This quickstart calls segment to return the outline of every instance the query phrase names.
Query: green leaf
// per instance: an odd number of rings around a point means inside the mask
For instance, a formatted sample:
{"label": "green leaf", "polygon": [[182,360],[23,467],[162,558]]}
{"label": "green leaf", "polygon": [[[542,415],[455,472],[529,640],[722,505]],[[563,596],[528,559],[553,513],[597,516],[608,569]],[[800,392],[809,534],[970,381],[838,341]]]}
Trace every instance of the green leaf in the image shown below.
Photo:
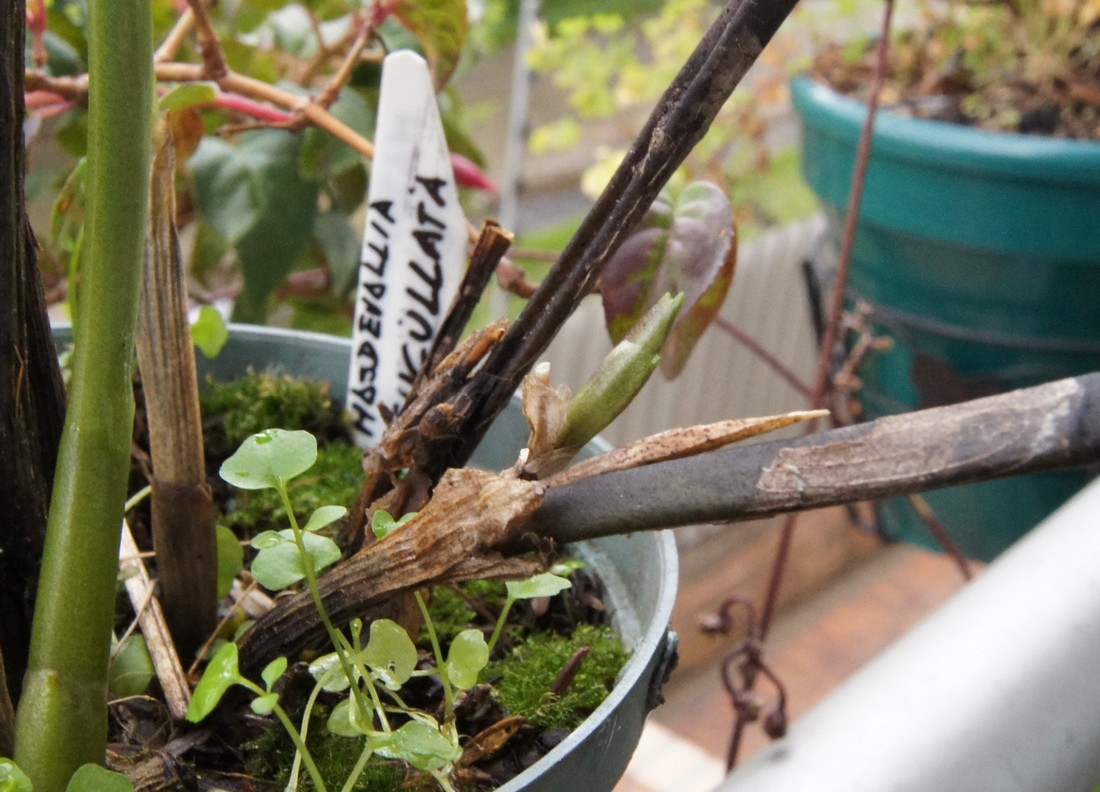
{"label": "green leaf", "polygon": [[568,579],[548,573],[541,573],[520,581],[510,581],[506,583],[508,596],[513,599],[528,599],[553,596],[572,585]]}
{"label": "green leaf", "polygon": [[10,758],[0,758],[0,792],[33,792],[33,786],[29,778]]}
{"label": "green leaf", "polygon": [[681,371],[692,349],[718,311],[732,281],[736,252],[733,218],[728,198],[717,186],[707,182],[693,182],[675,195],[665,189],[654,203],[639,229],[626,240],[608,263],[601,277],[601,290],[607,326],[613,341],[619,342],[651,306],[665,293],[685,295],[684,309],[674,325],[662,352],[662,371],[669,379]]}
{"label": "green leaf", "polygon": [[386,619],[377,619],[371,624],[369,641],[360,656],[385,686],[392,690],[398,690],[411,676],[416,667],[418,656],[416,648],[405,629],[392,620]]}
{"label": "green leaf", "polygon": [[109,693],[112,698],[121,698],[140,695],[145,692],[156,673],[144,639],[140,634],[131,634],[115,653],[109,669]]}
{"label": "green leaf", "polygon": [[684,301],[683,294],[674,298],[664,295],[614,348],[589,380],[567,405],[565,419],[555,446],[559,448],[580,448],[608,425],[630,402],[646,383],[661,360],[659,351],[667,338]]}
{"label": "green leaf", "polygon": [[363,718],[353,698],[344,698],[333,709],[326,723],[326,728],[333,734],[346,737],[359,737],[372,734],[373,730],[373,724]]}
{"label": "green leaf", "polygon": [[280,488],[293,478],[311,467],[317,459],[317,447],[316,438],[308,432],[301,430],[288,431],[279,429],[269,429],[248,437],[233,455],[222,464],[219,474],[227,483],[242,489],[255,489]]}
{"label": "green leaf", "polygon": [[310,663],[308,667],[309,672],[325,691],[336,693],[342,692],[350,687],[350,683],[340,663],[338,655],[334,652],[322,656]]}
{"label": "green leaf", "polygon": [[293,535],[288,537],[277,531],[265,530],[254,536],[250,543],[255,550],[262,550],[269,549],[288,542],[293,542]]}
{"label": "green leaf", "polygon": [[334,291],[339,294],[345,294],[354,286],[358,272],[360,248],[361,244],[360,237],[352,227],[350,218],[342,212],[333,210],[319,214],[316,218],[313,231],[313,239],[320,248],[328,264],[332,279]]}
{"label": "green leaf", "polygon": [[233,582],[243,569],[243,549],[236,535],[228,527],[218,524],[216,528],[216,540],[218,571],[218,598],[227,596],[232,587]]}
{"label": "green leaf", "polygon": [[474,687],[477,683],[480,672],[487,665],[489,658],[489,648],[481,631],[474,629],[467,629],[458,634],[453,640],[449,648],[446,664],[449,679],[455,687],[466,690]]}
{"label": "green leaf", "polygon": [[402,760],[423,771],[439,770],[458,760],[462,754],[462,750],[444,736],[438,728],[419,720],[411,720],[398,729],[380,738],[371,740],[371,744],[376,753],[386,758]]}
{"label": "green leaf", "polygon": [[[292,529],[284,529],[278,534],[285,540],[273,546],[262,548],[253,560],[251,571],[256,580],[269,590],[278,591],[305,578],[306,573],[302,558],[294,538]],[[314,573],[318,572],[340,559],[341,551],[332,539],[313,533],[303,533],[302,539],[305,550],[312,562]]]}
{"label": "green leaf", "polygon": [[[323,179],[363,162],[363,155],[326,131],[310,126],[303,134],[304,139],[300,157],[301,174],[303,178],[313,180]],[[352,88],[344,88],[336,101],[329,110],[336,118],[361,134],[373,136],[375,121],[373,109],[360,92]]]}
{"label": "green leaf", "polygon": [[265,683],[265,688],[270,692],[274,685],[287,669],[288,663],[286,656],[282,656],[273,660],[265,666],[261,673],[261,677]]}
{"label": "green leaf", "polygon": [[303,530],[307,532],[315,532],[344,517],[347,513],[347,508],[340,506],[328,505],[320,507],[315,511],[311,515]]}
{"label": "green leaf", "polygon": [[175,87],[162,97],[159,102],[159,111],[162,112],[182,109],[193,106],[210,104],[215,101],[217,94],[215,84],[206,82],[181,83]]}
{"label": "green leaf", "polygon": [[371,530],[377,539],[381,539],[404,526],[413,520],[416,516],[417,512],[409,512],[402,516],[399,520],[395,520],[391,514],[385,510],[379,509],[374,512],[371,522]]}
{"label": "green leaf", "polygon": [[228,328],[220,312],[212,306],[206,305],[201,307],[195,322],[191,326],[191,332],[193,343],[207,359],[213,359],[218,355],[228,340],[229,334]]}
{"label": "green leaf", "polygon": [[274,710],[278,703],[278,694],[274,693],[268,693],[261,696],[258,696],[250,702],[250,707],[257,715],[265,715],[269,714]]}
{"label": "green leaf", "polygon": [[238,670],[238,646],[234,643],[226,643],[215,655],[208,665],[193,693],[186,715],[187,720],[194,723],[200,722],[212,712],[228,689],[241,680]]}
{"label": "green leaf", "polygon": [[235,146],[217,138],[206,137],[190,160],[197,201],[203,216],[228,243],[236,248],[245,282],[244,291],[238,298],[236,315],[240,318],[256,320],[263,318],[267,298],[283,281],[309,240],[318,208],[319,183],[302,179],[299,163],[302,140],[297,136],[274,129],[241,134]]}
{"label": "green leaf", "polygon": [[414,34],[423,47],[431,66],[437,91],[446,84],[459,60],[469,28],[466,0],[435,0],[431,3],[420,0],[398,0],[393,6],[393,12],[406,28]]}
{"label": "green leaf", "polygon": [[83,764],[72,776],[66,788],[66,792],[134,792],[135,788],[132,782],[124,775],[94,764]]}

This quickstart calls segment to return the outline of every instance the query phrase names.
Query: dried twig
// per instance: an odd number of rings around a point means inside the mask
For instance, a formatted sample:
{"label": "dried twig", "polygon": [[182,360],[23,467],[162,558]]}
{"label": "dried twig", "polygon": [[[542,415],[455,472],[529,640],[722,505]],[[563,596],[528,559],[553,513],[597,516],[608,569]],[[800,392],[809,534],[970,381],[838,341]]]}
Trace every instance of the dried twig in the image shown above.
{"label": "dried twig", "polygon": [[[421,586],[478,577],[504,577],[528,573],[542,564],[541,557],[511,557],[505,554],[550,540],[565,542],[700,522],[737,521],[1059,467],[1100,461],[1100,373],[951,406],[896,416],[796,439],[716,450],[592,476],[560,485],[471,470],[448,470],[429,503],[410,525],[365,548],[320,580],[321,596],[335,623],[372,614],[389,596]],[[323,637],[308,592],[282,602],[243,637],[241,645],[242,667],[254,670],[275,655],[294,653]]]}
{"label": "dried twig", "polygon": [[190,702],[190,690],[159,602],[154,593],[154,587],[143,562],[139,557],[139,549],[131,533],[128,525],[124,523],[120,548],[120,569],[130,601],[138,615],[138,620],[170,713],[175,720],[183,720]]}

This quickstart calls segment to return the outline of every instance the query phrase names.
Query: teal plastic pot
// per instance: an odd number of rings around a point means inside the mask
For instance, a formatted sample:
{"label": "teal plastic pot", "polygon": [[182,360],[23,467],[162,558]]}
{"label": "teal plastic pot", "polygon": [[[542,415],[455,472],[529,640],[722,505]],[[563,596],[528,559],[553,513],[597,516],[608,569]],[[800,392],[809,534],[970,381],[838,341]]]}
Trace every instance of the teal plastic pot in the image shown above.
{"label": "teal plastic pot", "polygon": [[[861,371],[863,405],[869,418],[965,400],[1100,369],[1100,143],[988,132],[881,111],[878,117],[851,264],[849,297],[869,303],[876,331],[894,338],[893,350],[873,355]],[[929,493],[926,497],[965,554],[988,561],[1060,505],[1090,478],[1084,470],[1032,475]],[[825,205],[831,250],[837,251],[865,105],[802,76],[792,83],[793,102],[803,126],[803,175]],[[880,503],[880,520],[889,534],[930,547],[938,546],[906,501]]]}
{"label": "teal plastic pot", "polygon": [[[678,571],[675,544],[670,531],[611,537],[582,543],[570,549],[602,577],[612,622],[632,654],[607,698],[585,722],[531,767],[500,788],[500,792],[555,792],[572,789],[594,792],[610,792],[623,773],[637,745],[647,713],[661,701],[660,689],[676,659],[676,637],[668,628],[676,593]],[[198,357],[200,379],[211,373],[217,379],[232,379],[250,366],[259,371],[271,367],[299,376],[331,383],[331,393],[338,396],[346,391],[351,340],[321,334],[244,325],[232,325],[229,342],[215,360]],[[488,469],[502,469],[513,464],[529,433],[516,398],[493,424],[470,463]],[[608,449],[601,439],[586,446],[581,455],[589,457]],[[61,344],[72,338],[68,327],[54,331]]]}

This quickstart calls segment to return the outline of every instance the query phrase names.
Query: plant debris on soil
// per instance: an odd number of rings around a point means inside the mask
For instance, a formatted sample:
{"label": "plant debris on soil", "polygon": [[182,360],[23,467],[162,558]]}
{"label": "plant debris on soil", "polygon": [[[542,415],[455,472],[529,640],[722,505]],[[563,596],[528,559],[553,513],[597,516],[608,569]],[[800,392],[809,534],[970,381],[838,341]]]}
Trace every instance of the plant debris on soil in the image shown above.
{"label": "plant debris on soil", "polygon": [[[494,789],[535,763],[580,724],[606,697],[629,655],[610,625],[599,578],[578,563],[570,563],[572,587],[551,598],[516,601],[510,609],[505,629],[478,686],[459,695],[454,708],[465,752],[455,771],[456,788],[472,791]],[[216,476],[219,465],[245,436],[273,425],[288,429],[305,428],[320,435],[318,464],[291,485],[291,499],[304,515],[323,503],[352,503],[361,482],[360,453],[353,445],[325,389],[281,375],[251,372],[235,383],[208,384],[203,403],[209,481],[219,503],[220,521],[244,541],[265,529],[286,527],[280,501],[265,491],[232,490]],[[156,695],[155,682],[148,695],[134,696],[111,703],[111,763],[134,779],[138,789],[283,790],[295,749],[275,718],[258,716],[249,709],[247,696],[231,691],[215,715],[196,727],[172,722]],[[470,626],[491,634],[505,601],[504,583],[473,581],[457,586],[440,586],[430,593],[429,608],[445,654],[451,638]],[[308,742],[329,788],[340,788],[363,748],[360,740],[330,735],[324,727],[326,714],[340,699],[323,692],[311,719]],[[355,790],[438,789],[434,779],[391,760],[375,759]],[[297,720],[314,685],[305,657],[295,658],[277,688],[282,706]],[[413,677],[399,693],[407,704],[438,717],[443,713],[443,692],[437,676]],[[421,668],[435,665],[427,635],[422,629],[417,641]],[[146,456],[136,448],[135,481],[147,471]],[[299,789],[314,788],[303,772]],[[134,439],[142,441],[139,418]]]}
{"label": "plant debris on soil", "polygon": [[[894,112],[989,130],[1100,141],[1100,6],[1088,0],[1064,0],[1058,4],[1025,0],[1019,3],[955,4],[947,15],[927,18],[922,24],[891,37],[880,106]],[[848,44],[832,44],[816,57],[810,73],[843,94],[867,101],[876,63],[876,41],[867,40]]]}

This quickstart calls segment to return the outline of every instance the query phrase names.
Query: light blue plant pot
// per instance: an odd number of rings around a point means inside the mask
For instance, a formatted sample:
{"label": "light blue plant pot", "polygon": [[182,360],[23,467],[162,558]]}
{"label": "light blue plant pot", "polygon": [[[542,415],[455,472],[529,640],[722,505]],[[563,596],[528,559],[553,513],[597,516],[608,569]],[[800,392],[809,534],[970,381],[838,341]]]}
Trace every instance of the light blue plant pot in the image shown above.
{"label": "light blue plant pot", "polygon": [[[612,622],[632,653],[613,690],[590,717],[539,761],[500,788],[500,792],[559,792],[572,789],[587,792],[610,792],[622,775],[638,743],[647,713],[661,701],[660,689],[676,658],[676,637],[668,628],[676,593],[678,570],[675,544],[670,531],[604,538],[582,543],[571,550],[602,578]],[[218,379],[230,379],[243,373],[249,366],[257,370],[276,368],[300,377],[329,382],[332,394],[338,397],[346,391],[351,340],[313,333],[247,325],[230,325],[230,341],[213,361],[198,356],[200,382],[209,374]],[[495,422],[472,459],[474,466],[500,470],[513,464],[529,433],[516,398]],[[587,458],[608,448],[600,439],[589,444],[581,453]],[[67,327],[54,332],[60,344],[72,337]]]}

